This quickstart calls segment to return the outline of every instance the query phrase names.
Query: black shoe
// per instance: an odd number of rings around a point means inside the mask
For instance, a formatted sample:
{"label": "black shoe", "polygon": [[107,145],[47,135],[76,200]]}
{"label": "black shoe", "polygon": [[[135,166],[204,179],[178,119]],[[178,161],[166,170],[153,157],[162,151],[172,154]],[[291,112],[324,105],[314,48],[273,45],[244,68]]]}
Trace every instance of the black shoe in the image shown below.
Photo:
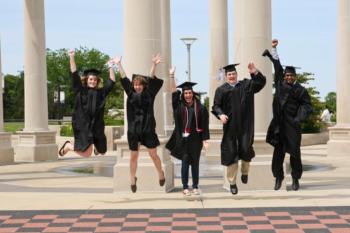
{"label": "black shoe", "polygon": [[268,49],[265,49],[263,53],[262,52],[262,56],[272,57],[272,56]]}
{"label": "black shoe", "polygon": [[136,176],[135,178],[135,183],[133,184],[131,184],[131,189],[133,193],[135,193],[137,189],[137,184],[136,186],[137,178]]}
{"label": "black shoe", "polygon": [[277,177],[275,181],[275,185],[274,190],[279,190],[281,188],[282,182],[284,178],[285,177]]}
{"label": "black shoe", "polygon": [[238,192],[238,188],[236,184],[232,185],[230,185],[230,190],[233,195],[236,195]]}
{"label": "black shoe", "polygon": [[63,157],[67,152],[64,151],[64,149],[66,145],[67,144],[71,142],[69,141],[65,141],[65,142],[61,147],[59,150],[58,155],[59,153],[59,156]]}
{"label": "black shoe", "polygon": [[300,186],[299,183],[298,179],[294,178],[293,177],[292,188],[295,192],[296,191],[298,190]]}
{"label": "black shoe", "polygon": [[247,184],[248,182],[248,175],[241,175],[241,179],[242,183]]}

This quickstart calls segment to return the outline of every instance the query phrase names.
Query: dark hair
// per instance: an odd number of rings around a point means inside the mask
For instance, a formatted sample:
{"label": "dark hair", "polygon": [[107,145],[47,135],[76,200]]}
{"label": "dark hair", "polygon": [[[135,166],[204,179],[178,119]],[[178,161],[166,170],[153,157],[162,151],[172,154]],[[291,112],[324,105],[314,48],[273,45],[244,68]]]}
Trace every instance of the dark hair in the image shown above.
{"label": "dark hair", "polygon": [[[200,101],[200,95],[192,90],[193,89],[187,89],[187,90],[191,90],[193,94],[193,99],[196,100]],[[185,90],[183,90],[181,94],[181,101],[185,102],[184,95],[184,91],[187,91]]]}

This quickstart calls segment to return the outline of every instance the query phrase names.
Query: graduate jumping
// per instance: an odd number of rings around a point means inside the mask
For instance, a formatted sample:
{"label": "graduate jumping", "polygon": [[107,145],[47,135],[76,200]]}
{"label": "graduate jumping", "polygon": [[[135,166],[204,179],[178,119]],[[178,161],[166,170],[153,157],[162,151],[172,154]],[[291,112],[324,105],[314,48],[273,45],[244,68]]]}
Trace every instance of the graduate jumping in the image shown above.
{"label": "graduate jumping", "polygon": [[105,124],[104,123],[104,110],[106,98],[112,89],[115,83],[115,73],[112,65],[112,61],[109,62],[109,70],[110,76],[105,85],[101,89],[100,84],[101,82],[100,71],[96,69],[88,69],[83,72],[83,76],[82,79],[78,73],[75,61],[75,53],[72,49],[69,53],[70,61],[70,67],[74,97],[74,109],[72,117],[72,124],[74,135],[74,144],[69,141],[65,142],[59,151],[59,155],[63,156],[70,151],[74,151],[81,156],[86,157],[90,157],[94,148],[95,150],[95,154],[104,154],[107,150],[107,146],[106,137],[104,133]]}
{"label": "graduate jumping", "polygon": [[281,64],[277,51],[278,40],[274,39],[272,42],[272,46],[271,53],[267,50],[264,51],[263,56],[267,56],[272,61],[275,72],[274,84],[276,89],[273,102],[273,118],[269,126],[267,134],[266,141],[274,147],[272,162],[272,172],[275,179],[275,190],[279,190],[282,184],[284,177],[283,164],[286,152],[290,154],[290,162],[292,170],[292,180],[293,178],[292,189],[296,191],[300,188],[299,181],[303,172],[300,149],[301,139],[301,122],[307,119],[312,111],[311,100],[307,90],[296,81],[296,71],[294,66],[286,66],[284,70]]}
{"label": "graduate jumping", "polygon": [[[199,164],[202,146],[206,151],[208,147],[209,131],[208,110],[201,104],[198,94],[193,91],[193,87],[197,83],[186,82],[176,87],[176,84],[174,76],[175,72],[175,68],[171,68],[169,71],[169,77],[171,81],[172,99],[172,103],[175,126],[174,130],[165,148],[170,149],[171,155],[182,161],[181,170],[181,177],[183,188],[183,193],[185,196],[196,195],[200,194],[198,189],[199,179]],[[189,168],[191,165],[192,177],[192,192],[190,192],[188,184],[189,176]],[[182,88],[182,92],[176,88]]]}
{"label": "graduate jumping", "polygon": [[149,154],[157,170],[159,177],[159,185],[164,187],[165,181],[165,176],[161,166],[161,162],[159,157],[157,154],[157,148],[160,144],[155,128],[156,128],[156,123],[154,115],[154,101],[156,96],[163,84],[163,80],[157,78],[155,75],[156,66],[161,62],[161,58],[158,54],[152,58],[152,65],[150,75],[150,77],[137,74],[133,74],[131,82],[127,77],[121,63],[121,57],[115,57],[114,62],[117,66],[121,76],[121,83],[124,90],[127,95],[126,109],[127,113],[127,124],[128,122],[127,137],[131,155],[130,158],[130,170],[131,190],[135,193],[137,189],[136,181],[137,183],[136,171],[140,145],[143,145],[148,148]]}
{"label": "graduate jumping", "polygon": [[227,178],[230,184],[230,190],[233,195],[238,194],[238,188],[236,184],[236,178],[238,171],[238,161],[241,160],[241,179],[242,183],[247,183],[248,181],[249,164],[252,158],[256,156],[253,148],[254,136],[254,95],[262,89],[265,85],[266,79],[261,72],[259,72],[253,63],[249,63],[248,68],[251,78],[249,79],[237,80],[238,76],[236,69],[237,64],[228,65],[224,67],[225,73],[226,83],[217,88],[215,94],[214,103],[212,107],[212,112],[223,124],[223,137],[221,143],[221,164],[227,167]]}

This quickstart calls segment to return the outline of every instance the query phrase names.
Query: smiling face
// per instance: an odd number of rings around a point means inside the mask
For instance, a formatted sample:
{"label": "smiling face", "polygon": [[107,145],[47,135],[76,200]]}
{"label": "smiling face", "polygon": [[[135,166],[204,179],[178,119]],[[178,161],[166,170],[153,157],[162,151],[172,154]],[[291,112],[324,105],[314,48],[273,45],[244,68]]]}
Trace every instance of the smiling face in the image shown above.
{"label": "smiling face", "polygon": [[141,80],[134,80],[133,85],[133,87],[136,93],[138,93],[138,94],[143,92],[144,88],[144,85]]}
{"label": "smiling face", "polygon": [[229,84],[233,85],[237,83],[237,78],[238,76],[236,71],[229,71],[231,72],[226,72],[225,77],[226,75],[226,79]]}
{"label": "smiling face", "polygon": [[186,103],[186,104],[191,105],[193,102],[193,90],[184,90],[183,93],[184,99]]}
{"label": "smiling face", "polygon": [[97,76],[95,75],[88,75],[86,83],[89,88],[96,88],[98,84],[98,80],[99,80]]}
{"label": "smiling face", "polygon": [[292,84],[294,83],[296,79],[296,75],[293,73],[285,73],[284,78],[288,84]]}

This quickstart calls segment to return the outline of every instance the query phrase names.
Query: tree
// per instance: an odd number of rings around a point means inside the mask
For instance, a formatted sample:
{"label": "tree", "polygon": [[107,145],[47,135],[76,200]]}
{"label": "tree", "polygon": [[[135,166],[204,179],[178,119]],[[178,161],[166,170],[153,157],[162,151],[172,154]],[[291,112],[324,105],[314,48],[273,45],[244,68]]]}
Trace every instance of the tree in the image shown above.
{"label": "tree", "polygon": [[3,100],[4,104],[4,119],[7,120],[18,120],[22,121],[24,118],[24,83],[23,72],[21,72],[18,76],[14,75],[8,74],[4,76],[5,83],[4,96]]}
{"label": "tree", "polygon": [[[311,98],[311,102],[313,110],[313,111],[309,117],[306,121],[302,123],[302,132],[305,133],[316,133],[320,132],[322,125],[320,118],[320,115],[324,107],[320,100],[319,96],[319,92],[317,91],[315,87],[308,87],[306,88]],[[297,75],[297,79],[300,84],[309,84],[310,81],[314,80],[310,73],[305,72]]]}
{"label": "tree", "polygon": [[[56,118],[57,114],[56,111],[57,107],[54,103],[54,93],[58,88],[59,85],[65,93],[65,101],[63,109],[63,115],[71,115],[73,110],[74,100],[73,92],[71,86],[71,82],[69,61],[68,50],[66,49],[53,50],[47,49],[47,68],[48,90],[49,119]],[[85,47],[81,47],[75,50],[75,58],[77,67],[80,72],[88,68],[95,68],[101,71],[101,77],[105,82],[109,77],[109,71],[106,64],[109,59],[109,56],[95,49],[89,49]],[[117,74],[116,81],[116,85],[107,98],[105,111],[107,112],[109,108],[123,108],[123,91],[120,82],[118,81],[120,77]]]}
{"label": "tree", "polygon": [[329,110],[329,111],[333,113],[332,115],[332,119],[331,120],[335,122],[336,120],[336,92],[329,92],[325,98],[325,108],[326,106]]}

